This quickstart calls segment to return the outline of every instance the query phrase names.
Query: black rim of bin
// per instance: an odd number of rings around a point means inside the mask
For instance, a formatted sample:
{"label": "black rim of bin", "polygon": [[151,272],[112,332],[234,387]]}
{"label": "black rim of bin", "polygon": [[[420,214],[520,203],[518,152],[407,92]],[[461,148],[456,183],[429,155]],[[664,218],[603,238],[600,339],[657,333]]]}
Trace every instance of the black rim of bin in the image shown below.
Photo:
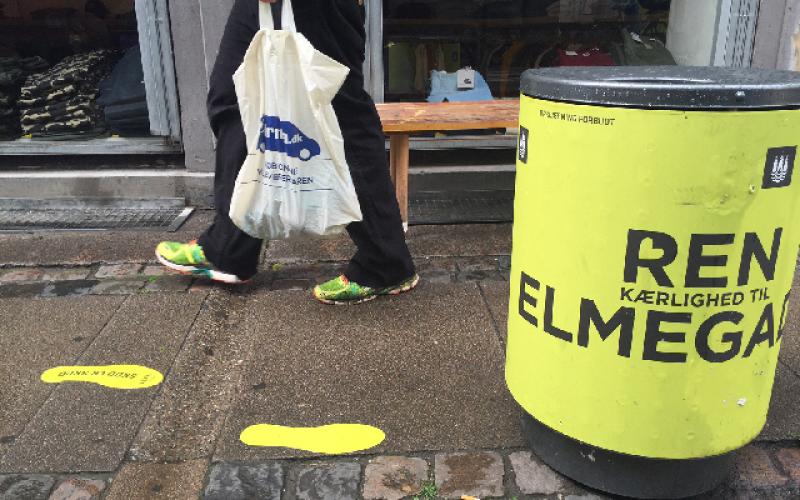
{"label": "black rim of bin", "polygon": [[769,110],[785,108],[800,108],[800,73],[784,71],[742,68],[659,66],[640,67],[566,67],[529,70],[523,73],[521,80],[521,93],[527,96],[546,100],[617,107],[625,107],[653,109],[704,110]]}

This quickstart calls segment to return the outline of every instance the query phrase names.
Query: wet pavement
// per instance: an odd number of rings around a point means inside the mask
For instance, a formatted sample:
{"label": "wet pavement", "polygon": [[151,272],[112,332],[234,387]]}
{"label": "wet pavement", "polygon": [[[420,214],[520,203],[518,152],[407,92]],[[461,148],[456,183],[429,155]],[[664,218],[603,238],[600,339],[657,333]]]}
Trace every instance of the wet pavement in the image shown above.
{"label": "wet pavement", "polygon": [[[510,247],[510,225],[413,227],[408,237],[424,281],[413,293],[352,308],[322,306],[309,298],[308,287],[341,271],[351,248],[345,238],[274,244],[264,252],[262,271],[253,284],[241,288],[211,287],[201,281],[165,273],[153,264],[152,245],[160,239],[188,239],[203,222],[202,216],[176,235],[152,233],[80,233],[0,235],[0,498],[26,498],[14,492],[40,491],[43,499],[59,490],[100,488],[108,498],[225,498],[400,498],[435,488],[441,496],[481,491],[524,499],[526,495],[599,496],[557,475],[525,451],[518,410],[504,386],[503,369]],[[729,484],[715,494],[791,498],[800,491],[800,335],[800,304],[791,308],[769,421],[754,451],[744,454]],[[240,443],[239,434],[250,425],[265,423],[302,427],[344,422],[368,424],[382,429],[388,437],[378,448],[334,459],[285,448],[252,448]],[[92,366],[133,363],[154,368],[166,376],[161,386],[124,392],[87,383],[45,384],[38,379],[47,368],[70,365]]]}

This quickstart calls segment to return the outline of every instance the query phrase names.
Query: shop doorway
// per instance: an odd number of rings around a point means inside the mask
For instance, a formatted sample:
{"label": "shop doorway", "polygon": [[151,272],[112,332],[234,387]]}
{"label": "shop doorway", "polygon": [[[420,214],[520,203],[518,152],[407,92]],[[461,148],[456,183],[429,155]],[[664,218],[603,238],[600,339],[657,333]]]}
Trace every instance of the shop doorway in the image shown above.
{"label": "shop doorway", "polygon": [[166,154],[181,152],[180,118],[175,76],[167,0],[0,0],[0,155],[25,155],[30,154],[69,155]]}

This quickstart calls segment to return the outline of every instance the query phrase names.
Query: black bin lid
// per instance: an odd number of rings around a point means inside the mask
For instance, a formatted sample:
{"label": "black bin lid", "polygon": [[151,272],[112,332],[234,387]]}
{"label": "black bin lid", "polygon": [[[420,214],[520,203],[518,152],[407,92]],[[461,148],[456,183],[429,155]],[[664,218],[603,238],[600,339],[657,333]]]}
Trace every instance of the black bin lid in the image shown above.
{"label": "black bin lid", "polygon": [[521,92],[528,96],[549,100],[602,105],[663,109],[763,109],[800,107],[800,73],[785,71],[711,67],[647,66],[630,67],[564,67],[529,70],[522,74]]}

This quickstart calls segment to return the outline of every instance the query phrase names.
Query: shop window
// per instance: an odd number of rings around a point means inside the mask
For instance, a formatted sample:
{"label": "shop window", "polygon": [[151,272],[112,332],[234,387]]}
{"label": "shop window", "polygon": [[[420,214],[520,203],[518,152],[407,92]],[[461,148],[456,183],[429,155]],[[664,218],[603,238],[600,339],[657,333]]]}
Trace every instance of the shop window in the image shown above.
{"label": "shop window", "polygon": [[739,52],[752,51],[752,42],[742,38],[748,31],[736,26],[729,30],[721,22],[743,22],[738,12],[723,12],[725,8],[747,11],[752,29],[756,1],[739,0],[506,0],[384,0],[382,4],[383,16],[384,100],[389,101],[475,101],[489,99],[517,98],[520,76],[525,69],[558,66],[670,65],[710,65],[749,61],[749,57],[726,57],[724,44],[730,37]]}
{"label": "shop window", "polygon": [[137,19],[137,10],[146,12],[151,1],[131,0],[0,0],[0,141],[38,141],[63,144],[107,138],[148,138],[159,128],[152,123],[152,97],[148,102],[147,75],[153,71],[143,65],[153,41],[139,38],[143,19]]}

